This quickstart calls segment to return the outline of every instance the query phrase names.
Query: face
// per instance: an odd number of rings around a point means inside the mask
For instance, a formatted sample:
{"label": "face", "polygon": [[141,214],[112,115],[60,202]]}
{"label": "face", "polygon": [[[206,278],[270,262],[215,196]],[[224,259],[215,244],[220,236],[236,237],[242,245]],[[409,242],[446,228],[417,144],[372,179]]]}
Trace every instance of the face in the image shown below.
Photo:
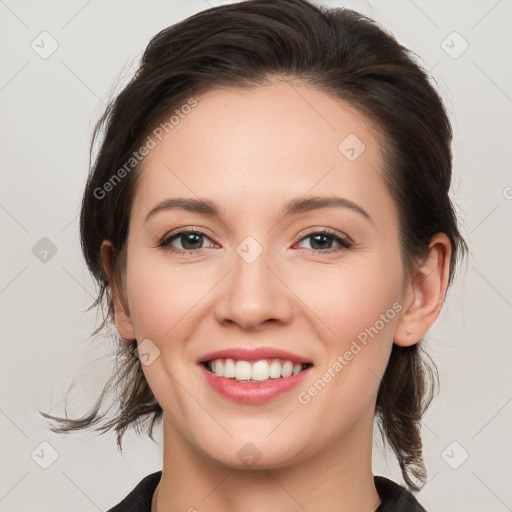
{"label": "face", "polygon": [[[165,428],[201,456],[234,467],[244,467],[243,450],[258,453],[260,467],[283,467],[346,444],[359,445],[370,436],[379,382],[386,367],[403,301],[404,273],[400,251],[397,209],[383,181],[382,141],[377,130],[362,115],[348,105],[309,86],[278,80],[251,90],[217,89],[197,98],[198,104],[158,143],[145,160],[131,212],[125,280],[128,320],[116,324],[121,335],[144,343],[150,354],[142,370],[164,413]],[[297,375],[255,383],[215,377],[200,363],[214,351],[263,348],[289,351],[291,359],[309,363],[308,368]],[[161,207],[150,213],[159,203],[178,198],[207,201],[212,208]],[[253,358],[272,364],[275,358],[270,352]],[[324,205],[310,198],[342,198]],[[234,357],[242,381],[244,364],[240,365]]]}

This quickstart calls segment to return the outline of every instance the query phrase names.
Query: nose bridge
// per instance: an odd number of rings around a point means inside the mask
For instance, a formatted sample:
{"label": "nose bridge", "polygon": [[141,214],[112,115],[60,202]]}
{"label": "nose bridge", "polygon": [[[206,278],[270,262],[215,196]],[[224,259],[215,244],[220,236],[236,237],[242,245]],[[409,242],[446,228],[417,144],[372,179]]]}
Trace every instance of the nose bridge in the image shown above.
{"label": "nose bridge", "polygon": [[256,328],[259,324],[271,319],[287,322],[290,318],[291,310],[290,298],[287,293],[287,289],[275,275],[277,265],[271,250],[252,236],[247,236],[236,247],[232,257],[232,269],[229,274],[222,298],[219,300],[216,313],[219,321],[223,322],[230,321],[234,322],[245,328]]}

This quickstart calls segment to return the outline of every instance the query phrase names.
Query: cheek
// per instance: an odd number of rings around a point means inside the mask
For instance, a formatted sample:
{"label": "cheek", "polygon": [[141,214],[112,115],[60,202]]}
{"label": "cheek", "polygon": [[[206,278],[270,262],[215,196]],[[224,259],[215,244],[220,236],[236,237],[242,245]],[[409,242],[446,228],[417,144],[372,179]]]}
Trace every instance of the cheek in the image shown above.
{"label": "cheek", "polygon": [[394,328],[403,305],[399,303],[401,284],[401,266],[382,265],[376,261],[375,264],[341,269],[333,269],[327,273],[314,275],[315,288],[305,287],[298,293],[318,316],[314,323],[324,334],[324,355],[320,364],[317,381],[299,391],[298,401],[321,414],[328,410],[334,424],[348,428],[350,423],[370,409],[376,398],[381,378],[384,374],[392,347]]}
{"label": "cheek", "polygon": [[127,291],[129,299],[130,315],[138,339],[149,338],[158,345],[160,341],[179,331],[186,322],[187,317],[200,297],[202,288],[186,268],[180,271],[158,262],[156,258],[147,255],[139,254],[135,250],[129,262],[127,270]]}
{"label": "cheek", "polygon": [[[298,281],[295,277],[297,294],[308,308],[317,315],[316,323],[322,325],[328,339],[332,340],[336,348],[341,348],[369,328],[376,324],[383,337],[390,333],[396,313],[397,306],[393,306],[400,298],[403,277],[401,265],[398,257],[387,260],[382,254],[373,253],[347,264],[327,267],[310,273],[310,279]],[[307,275],[307,271],[301,275]]]}

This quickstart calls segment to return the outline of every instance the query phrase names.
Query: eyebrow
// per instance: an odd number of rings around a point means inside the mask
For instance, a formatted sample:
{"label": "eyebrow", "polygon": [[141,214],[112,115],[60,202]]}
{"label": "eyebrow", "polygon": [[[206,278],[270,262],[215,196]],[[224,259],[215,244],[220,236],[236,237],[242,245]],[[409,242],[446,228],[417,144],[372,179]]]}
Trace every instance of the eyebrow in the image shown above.
{"label": "eyebrow", "polygon": [[[373,221],[369,214],[361,207],[357,204],[345,198],[333,196],[305,196],[295,198],[286,203],[281,210],[281,215],[285,217],[316,209],[338,207],[350,209],[357,212],[371,222]],[[171,209],[180,209],[191,212],[212,216],[221,217],[220,208],[212,201],[203,199],[187,198],[169,198],[157,203],[149,212],[146,217],[144,222],[146,222],[158,212]]]}

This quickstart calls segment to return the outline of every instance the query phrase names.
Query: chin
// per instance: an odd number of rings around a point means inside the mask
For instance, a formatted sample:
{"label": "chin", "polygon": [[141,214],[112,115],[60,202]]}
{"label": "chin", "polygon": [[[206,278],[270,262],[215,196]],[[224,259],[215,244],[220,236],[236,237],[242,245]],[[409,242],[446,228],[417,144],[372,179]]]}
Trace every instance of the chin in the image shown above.
{"label": "chin", "polygon": [[245,436],[241,439],[234,438],[214,446],[205,446],[203,449],[207,455],[218,463],[229,468],[239,470],[265,470],[278,469],[286,467],[301,460],[300,453],[302,453],[302,458],[306,458],[305,454],[297,449],[297,442],[290,439],[289,445],[283,444],[283,439],[276,436],[274,440],[264,439],[260,440],[256,439],[250,440]]}

